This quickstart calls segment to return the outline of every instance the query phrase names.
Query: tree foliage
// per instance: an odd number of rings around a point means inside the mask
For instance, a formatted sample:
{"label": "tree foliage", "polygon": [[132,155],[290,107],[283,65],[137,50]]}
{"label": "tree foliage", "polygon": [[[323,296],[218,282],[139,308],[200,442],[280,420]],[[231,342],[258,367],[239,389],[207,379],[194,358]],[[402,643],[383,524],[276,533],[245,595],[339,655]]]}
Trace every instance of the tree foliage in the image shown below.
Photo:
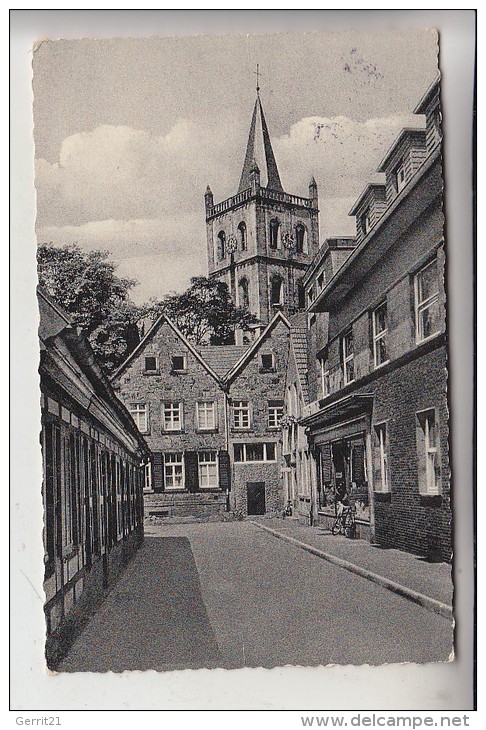
{"label": "tree foliage", "polygon": [[137,324],[144,310],[133,303],[129,297],[130,290],[136,285],[137,281],[116,277],[116,266],[110,259],[107,251],[91,251],[84,254],[77,245],[69,245],[59,248],[50,243],[45,243],[38,246],[38,275],[40,284],[71,316],[75,324],[82,327],[90,342],[100,365],[109,373],[122,363],[139,342],[139,336]]}
{"label": "tree foliage", "polygon": [[221,345],[234,343],[234,330],[238,328],[248,332],[251,325],[258,322],[257,318],[242,307],[237,307],[233,302],[226,284],[216,280],[199,276],[191,278],[191,285],[183,294],[171,293],[161,300],[152,301],[149,313],[153,319],[162,313],[166,313],[187,338],[195,344],[204,344]]}

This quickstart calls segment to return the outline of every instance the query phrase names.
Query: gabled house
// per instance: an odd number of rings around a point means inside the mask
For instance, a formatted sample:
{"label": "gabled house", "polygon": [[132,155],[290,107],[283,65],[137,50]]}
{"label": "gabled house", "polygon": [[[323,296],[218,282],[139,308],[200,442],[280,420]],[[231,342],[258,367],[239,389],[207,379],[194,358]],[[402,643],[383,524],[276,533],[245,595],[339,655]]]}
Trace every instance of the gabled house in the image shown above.
{"label": "gabled house", "polygon": [[262,333],[250,346],[194,346],[166,315],[160,317],[135,350],[113,376],[113,386],[136,422],[152,453],[146,473],[145,492],[146,514],[171,517],[184,516],[208,516],[235,510],[243,514],[261,514],[282,509],[279,438],[283,401],[283,386],[288,350],[288,321],[279,311]]}

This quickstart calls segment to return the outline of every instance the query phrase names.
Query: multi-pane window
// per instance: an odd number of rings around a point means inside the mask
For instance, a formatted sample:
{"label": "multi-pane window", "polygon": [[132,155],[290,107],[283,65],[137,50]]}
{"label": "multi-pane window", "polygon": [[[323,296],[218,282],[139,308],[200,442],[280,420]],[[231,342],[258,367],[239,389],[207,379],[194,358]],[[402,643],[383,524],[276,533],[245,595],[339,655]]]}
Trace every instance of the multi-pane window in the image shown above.
{"label": "multi-pane window", "polygon": [[373,312],[373,347],[374,365],[377,367],[388,361],[387,342],[387,303],[385,301],[376,308]]}
{"label": "multi-pane window", "polygon": [[157,358],[156,356],[146,356],[145,359],[144,364],[144,368],[145,372],[157,372],[158,369]]}
{"label": "multi-pane window", "polygon": [[344,384],[347,384],[353,381],[355,377],[354,368],[354,339],[352,330],[342,337],[342,346],[343,368]]}
{"label": "multi-pane window", "polygon": [[434,260],[417,273],[415,280],[415,302],[416,332],[417,342],[424,340],[440,331],[439,308],[439,292],[438,281],[437,260]]}
{"label": "multi-pane window", "polygon": [[262,462],[275,461],[276,457],[276,445],[272,442],[265,442],[261,443],[238,443],[234,444],[234,458],[235,462]]}
{"label": "multi-pane window", "polygon": [[148,462],[145,466],[144,473],[145,471],[145,480],[144,489],[147,490],[152,490],[152,466],[151,462]]}
{"label": "multi-pane window", "polygon": [[237,401],[233,401],[233,424],[234,428],[239,429],[248,429],[250,426],[250,406],[249,401],[244,401],[241,400]]}
{"label": "multi-pane window", "polygon": [[268,424],[269,428],[276,428],[280,426],[280,423],[283,416],[283,402],[279,400],[272,401],[268,402]]}
{"label": "multi-pane window", "polygon": [[216,427],[216,418],[215,403],[207,401],[199,401],[196,406],[197,418],[197,428],[200,430],[214,430]]}
{"label": "multi-pane window", "polygon": [[177,489],[184,489],[184,483],[183,452],[178,452],[176,453],[168,453],[164,454],[164,465],[165,487],[166,490]]}
{"label": "multi-pane window", "polygon": [[328,362],[327,358],[323,357],[319,359],[320,371],[321,387],[322,397],[327,396],[330,392],[330,374]]}
{"label": "multi-pane window", "polygon": [[216,451],[198,452],[199,484],[200,488],[218,488],[218,468]]}
{"label": "multi-pane window", "polygon": [[389,491],[388,475],[388,448],[387,425],[384,423],[375,425],[376,456],[375,461],[375,482],[374,487],[376,491],[387,492]]}
{"label": "multi-pane window", "polygon": [[147,432],[148,428],[147,405],[140,403],[130,403],[128,409],[139,430],[143,433]]}
{"label": "multi-pane window", "polygon": [[163,429],[166,431],[177,431],[182,430],[182,402],[164,402],[162,405],[162,413]]}
{"label": "multi-pane window", "polygon": [[435,415],[435,410],[431,409],[417,414],[419,424],[418,429],[418,445],[419,487],[422,493],[434,495],[440,493],[440,468],[438,455],[437,432],[437,427]]}

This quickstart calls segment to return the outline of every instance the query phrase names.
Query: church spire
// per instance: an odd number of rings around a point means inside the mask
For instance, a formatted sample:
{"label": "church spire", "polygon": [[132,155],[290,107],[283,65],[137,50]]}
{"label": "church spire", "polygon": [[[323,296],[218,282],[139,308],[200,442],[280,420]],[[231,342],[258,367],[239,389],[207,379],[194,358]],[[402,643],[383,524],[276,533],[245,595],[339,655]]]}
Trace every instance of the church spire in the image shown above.
{"label": "church spire", "polygon": [[262,185],[276,191],[283,192],[283,188],[280,179],[275,158],[271,144],[268,129],[264,115],[259,93],[259,87],[257,84],[257,97],[253,112],[245,158],[241,177],[238,192],[245,190],[251,187],[250,172],[256,161],[259,163]]}

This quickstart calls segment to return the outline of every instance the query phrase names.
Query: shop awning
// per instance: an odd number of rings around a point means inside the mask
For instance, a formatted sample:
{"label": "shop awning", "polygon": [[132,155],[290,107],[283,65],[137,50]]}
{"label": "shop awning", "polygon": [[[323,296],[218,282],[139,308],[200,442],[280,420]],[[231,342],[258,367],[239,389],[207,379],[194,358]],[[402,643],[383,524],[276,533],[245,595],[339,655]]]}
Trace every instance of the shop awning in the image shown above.
{"label": "shop awning", "polygon": [[349,419],[370,412],[372,407],[374,396],[373,392],[365,394],[352,394],[326,405],[325,401],[321,401],[322,405],[319,410],[304,418],[299,421],[301,425],[314,429],[319,428],[334,423],[343,419]]}

